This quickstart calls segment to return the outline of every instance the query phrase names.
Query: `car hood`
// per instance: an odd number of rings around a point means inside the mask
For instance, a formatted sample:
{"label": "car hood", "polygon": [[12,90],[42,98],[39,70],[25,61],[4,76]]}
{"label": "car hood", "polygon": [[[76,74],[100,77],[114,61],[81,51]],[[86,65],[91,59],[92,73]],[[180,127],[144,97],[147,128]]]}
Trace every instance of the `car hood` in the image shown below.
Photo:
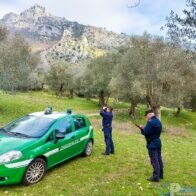
{"label": "car hood", "polygon": [[0,133],[0,155],[9,151],[14,150],[18,150],[22,151],[25,148],[29,146],[34,143],[35,143],[36,139],[30,138],[25,138],[13,137],[7,136],[2,134],[2,136]]}

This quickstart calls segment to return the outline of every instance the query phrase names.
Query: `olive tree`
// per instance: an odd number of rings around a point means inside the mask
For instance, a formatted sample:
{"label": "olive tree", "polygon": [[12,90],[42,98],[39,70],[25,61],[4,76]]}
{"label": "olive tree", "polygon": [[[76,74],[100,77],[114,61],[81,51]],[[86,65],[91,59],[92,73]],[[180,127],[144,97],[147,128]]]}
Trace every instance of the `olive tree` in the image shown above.
{"label": "olive tree", "polygon": [[[191,60],[195,62],[196,56],[195,52],[196,48],[196,4],[195,0],[186,0],[186,7],[183,11],[182,10],[183,14],[179,15],[172,11],[168,17],[166,17],[166,23],[164,27],[167,31],[167,36],[168,34],[169,39],[175,47],[179,47],[181,45],[187,50],[192,53],[193,56]],[[186,90],[190,91],[188,93],[188,97],[190,98],[188,104],[192,109],[192,111],[196,111],[196,97],[195,84],[192,80],[189,86],[191,86]],[[194,75],[195,73],[194,68],[192,74]]]}
{"label": "olive tree", "polygon": [[130,43],[128,48],[126,45],[126,51],[122,57],[120,63],[116,66],[112,80],[111,84],[113,87],[114,94],[120,97],[126,97],[132,101],[132,105],[136,105],[134,101],[145,96],[147,102],[154,111],[157,117],[161,118],[160,113],[160,105],[178,107],[182,104],[183,100],[186,96],[186,90],[192,74],[193,68],[192,56],[191,53],[188,53],[181,48],[177,49],[171,45],[166,43],[161,37],[151,36],[145,33],[143,36],[132,36]]}
{"label": "olive tree", "polygon": [[15,35],[15,36],[7,38],[0,42],[0,88],[7,91],[25,90],[29,90],[35,88],[35,86],[33,86],[35,83],[33,75],[37,67],[37,65],[39,61],[39,59],[37,55],[31,53],[31,50],[29,45],[21,36],[17,35]]}
{"label": "olive tree", "polygon": [[145,92],[143,88],[141,81],[140,83],[141,71],[141,63],[142,59],[140,58],[139,51],[133,47],[132,47],[131,43],[129,43],[125,46],[120,48],[119,51],[121,58],[120,62],[116,65],[113,71],[112,78],[110,84],[110,88],[113,96],[121,100],[130,102],[131,104],[130,110],[129,113],[132,117],[135,117],[136,107],[140,99],[141,98],[145,96]]}
{"label": "olive tree", "polygon": [[116,55],[110,54],[106,54],[106,55],[98,57],[99,58],[93,59],[91,60],[86,67],[86,70],[83,76],[83,81],[85,92],[88,97],[90,97],[94,95],[97,95],[99,101],[98,105],[102,106],[106,104],[110,95],[111,89],[110,91],[109,85],[112,75],[112,71],[118,60]]}
{"label": "olive tree", "polygon": [[195,43],[196,37],[196,1],[194,0],[186,0],[186,9],[182,10],[183,14],[179,15],[177,14],[172,10],[169,16],[166,17],[166,23],[164,27],[167,31],[167,35],[168,35],[170,40],[174,45],[179,44],[183,44],[184,47],[188,47],[190,49],[196,49],[196,41]]}
{"label": "olive tree", "polygon": [[1,26],[0,27],[0,42],[6,39],[8,33],[6,28]]}
{"label": "olive tree", "polygon": [[61,60],[58,61],[50,62],[50,67],[51,65],[49,72],[47,73],[45,78],[46,82],[52,90],[55,91],[56,95],[58,95],[62,96],[64,92],[69,91],[69,98],[73,98],[74,88],[74,81],[72,67],[68,62]]}

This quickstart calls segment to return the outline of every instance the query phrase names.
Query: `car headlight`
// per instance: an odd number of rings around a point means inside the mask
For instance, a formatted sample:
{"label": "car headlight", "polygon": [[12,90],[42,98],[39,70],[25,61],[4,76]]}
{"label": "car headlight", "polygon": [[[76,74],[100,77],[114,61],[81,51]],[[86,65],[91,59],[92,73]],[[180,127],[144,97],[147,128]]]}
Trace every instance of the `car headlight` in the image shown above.
{"label": "car headlight", "polygon": [[19,151],[12,150],[14,151],[10,151],[1,155],[0,156],[0,164],[2,164],[10,162],[14,160],[16,160],[22,157],[22,153]]}

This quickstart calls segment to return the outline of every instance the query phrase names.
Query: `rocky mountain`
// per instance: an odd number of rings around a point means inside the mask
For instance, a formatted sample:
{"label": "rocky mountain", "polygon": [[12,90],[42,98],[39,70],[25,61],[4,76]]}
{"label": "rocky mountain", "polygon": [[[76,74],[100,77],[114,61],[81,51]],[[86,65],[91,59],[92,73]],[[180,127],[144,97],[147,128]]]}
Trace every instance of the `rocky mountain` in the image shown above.
{"label": "rocky mountain", "polygon": [[64,33],[61,40],[56,44],[52,47],[45,51],[46,55],[54,59],[64,59],[72,63],[77,63],[84,59],[93,58],[102,55],[107,52],[124,43],[126,39],[126,35],[119,35],[112,32],[107,31],[101,28],[99,28],[88,26],[83,27],[83,31],[80,36],[75,36],[74,32],[69,30],[64,30]]}
{"label": "rocky mountain", "polygon": [[64,30],[69,28],[76,29],[80,26],[78,23],[74,22],[70,22],[64,18],[54,16],[47,12],[45,8],[39,5],[35,5],[24,11],[18,15],[14,13],[10,13],[5,15],[0,21],[1,24],[5,25],[8,29],[10,31],[19,33],[23,35],[27,38],[31,40],[35,40],[43,42],[55,41],[58,40],[62,37]]}
{"label": "rocky mountain", "polygon": [[7,14],[0,20],[0,24],[6,26],[10,32],[14,33],[18,33],[22,34],[25,38],[29,40],[33,47],[38,48],[34,51],[41,50],[41,56],[44,63],[48,58],[59,59],[64,59],[72,63],[76,63],[83,59],[90,58],[101,55],[106,52],[111,50],[121,45],[125,42],[128,37],[124,34],[117,34],[113,32],[108,31],[104,28],[99,28],[90,26],[86,26],[78,23],[69,21],[62,17],[53,16],[53,15],[47,12],[45,8],[37,4],[19,14],[11,13]]}

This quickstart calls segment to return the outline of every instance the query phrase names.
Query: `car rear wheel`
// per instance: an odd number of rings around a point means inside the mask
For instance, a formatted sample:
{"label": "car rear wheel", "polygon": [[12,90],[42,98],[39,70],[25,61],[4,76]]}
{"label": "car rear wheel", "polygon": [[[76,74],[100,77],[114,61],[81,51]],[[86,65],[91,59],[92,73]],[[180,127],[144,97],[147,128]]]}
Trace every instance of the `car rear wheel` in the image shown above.
{"label": "car rear wheel", "polygon": [[44,176],[46,172],[46,163],[42,158],[38,158],[34,160],[28,165],[28,166],[26,171],[24,175],[23,182],[24,185],[29,185],[34,184],[40,181]]}
{"label": "car rear wheel", "polygon": [[83,156],[90,156],[92,152],[93,148],[93,144],[92,140],[89,140],[86,146],[83,154],[85,155]]}

